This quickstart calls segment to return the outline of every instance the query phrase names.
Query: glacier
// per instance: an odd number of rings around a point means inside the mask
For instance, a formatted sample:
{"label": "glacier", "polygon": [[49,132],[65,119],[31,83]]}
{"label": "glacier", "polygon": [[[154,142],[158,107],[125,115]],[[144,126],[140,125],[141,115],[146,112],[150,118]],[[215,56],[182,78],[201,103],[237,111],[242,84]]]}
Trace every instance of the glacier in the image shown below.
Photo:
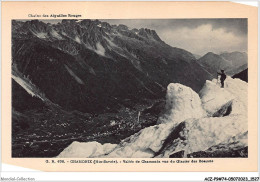
{"label": "glacier", "polygon": [[119,144],[113,144],[107,143],[103,145],[97,142],[74,142],[60,153],[57,157],[65,158],[68,157],[88,157],[117,158],[149,158],[153,157],[157,158],[182,157],[191,157],[196,154],[202,152],[209,152],[223,150],[238,150],[247,147],[248,143],[247,139],[248,127],[247,108],[248,104],[247,97],[247,83],[239,79],[233,79],[229,76],[225,81],[225,88],[221,88],[217,78],[211,81],[207,80],[200,92],[198,94],[190,88],[179,83],[172,83],[168,85],[167,89],[165,109],[159,117],[156,125],[145,128],[121,141]]}

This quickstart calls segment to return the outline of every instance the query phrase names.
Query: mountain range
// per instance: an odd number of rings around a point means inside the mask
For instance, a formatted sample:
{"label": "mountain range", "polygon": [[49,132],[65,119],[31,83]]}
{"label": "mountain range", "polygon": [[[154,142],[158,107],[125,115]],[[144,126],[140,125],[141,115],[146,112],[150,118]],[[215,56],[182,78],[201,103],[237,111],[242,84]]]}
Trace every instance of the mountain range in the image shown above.
{"label": "mountain range", "polygon": [[220,72],[221,69],[225,70],[226,73],[231,76],[240,72],[248,68],[248,58],[247,53],[241,52],[233,52],[227,53],[229,52],[218,54],[216,54],[212,52],[210,52],[198,59],[198,62],[207,70],[214,76],[217,75],[216,71]]}
{"label": "mountain range", "polygon": [[38,20],[24,21],[12,20],[12,27],[12,150],[12,157],[53,157],[57,155],[74,141],[86,142],[95,141],[102,143],[120,143],[120,141],[145,128],[156,124],[165,104],[165,97],[169,83],[180,83],[189,87],[197,93],[201,90],[206,80],[214,79],[219,59],[229,69],[232,65],[236,65],[236,74],[244,69],[244,62],[234,63],[237,57],[227,54],[223,55],[207,54],[197,60],[193,54],[183,49],[173,47],[161,40],[156,31],[145,28],[137,29],[131,29],[124,25],[113,25],[97,20],[63,20],[59,23],[54,24],[46,23]]}
{"label": "mountain range", "polygon": [[60,23],[56,24],[45,23],[37,20],[23,22],[14,20],[12,23],[12,46],[13,68],[22,75],[27,78],[52,102],[67,110],[75,110],[94,113],[117,109],[123,104],[123,100],[129,99],[133,102],[141,102],[145,99],[161,98],[165,93],[165,89],[170,82],[179,82],[191,87],[198,92],[206,79],[211,79],[211,75],[202,67],[198,63],[193,55],[189,52],[182,49],[172,47],[163,42],[154,30],[147,29],[143,28],[139,29],[130,29],[124,25],[111,25],[105,22],[86,20],[64,20]]}

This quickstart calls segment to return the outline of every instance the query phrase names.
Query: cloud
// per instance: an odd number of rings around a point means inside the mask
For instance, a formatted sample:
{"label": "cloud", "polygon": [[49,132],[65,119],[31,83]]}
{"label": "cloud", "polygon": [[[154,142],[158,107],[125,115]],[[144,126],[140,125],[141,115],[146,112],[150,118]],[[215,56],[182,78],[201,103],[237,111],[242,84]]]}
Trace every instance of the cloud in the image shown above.
{"label": "cloud", "polygon": [[207,53],[207,52],[211,52],[218,53],[226,51],[230,52],[238,50],[239,51],[247,51],[247,37],[239,34],[235,34],[234,32],[228,31],[224,28],[220,28],[214,29],[211,24],[203,24],[199,26],[194,28],[182,27],[174,30],[166,29],[160,32],[161,38],[168,41],[165,41],[172,46],[182,48],[196,54],[203,55]]}

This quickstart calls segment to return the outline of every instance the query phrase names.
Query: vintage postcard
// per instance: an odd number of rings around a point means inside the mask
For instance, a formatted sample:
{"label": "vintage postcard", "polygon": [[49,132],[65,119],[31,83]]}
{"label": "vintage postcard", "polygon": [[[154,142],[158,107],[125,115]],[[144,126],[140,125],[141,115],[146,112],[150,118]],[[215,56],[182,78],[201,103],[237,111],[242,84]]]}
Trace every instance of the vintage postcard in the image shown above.
{"label": "vintage postcard", "polygon": [[2,10],[2,159],[4,163],[45,171],[222,171],[257,171],[258,152],[257,125],[257,55],[257,39],[258,35],[257,8],[230,2],[3,2]]}

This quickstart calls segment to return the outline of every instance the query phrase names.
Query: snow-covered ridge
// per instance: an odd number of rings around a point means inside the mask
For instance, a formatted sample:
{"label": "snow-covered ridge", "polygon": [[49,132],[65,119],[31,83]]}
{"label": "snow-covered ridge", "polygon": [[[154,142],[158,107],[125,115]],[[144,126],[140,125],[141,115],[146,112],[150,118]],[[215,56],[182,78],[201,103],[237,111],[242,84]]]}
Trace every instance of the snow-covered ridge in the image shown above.
{"label": "snow-covered ridge", "polygon": [[[177,153],[182,152],[184,157],[190,156],[195,152],[206,151],[215,149],[220,150],[216,146],[223,145],[230,150],[238,150],[247,146],[247,133],[248,129],[247,108],[247,83],[240,80],[228,77],[225,82],[225,88],[220,88],[220,84],[217,80],[207,81],[199,94],[195,93],[192,89],[183,85],[176,83],[170,84],[167,89],[166,104],[164,113],[160,116],[156,125],[145,128],[120,142],[118,145],[108,144],[103,145],[91,142],[85,143],[74,142],[57,157],[117,157],[136,158],[140,157],[144,158],[155,157],[173,157]],[[236,141],[236,146],[233,142]]]}

